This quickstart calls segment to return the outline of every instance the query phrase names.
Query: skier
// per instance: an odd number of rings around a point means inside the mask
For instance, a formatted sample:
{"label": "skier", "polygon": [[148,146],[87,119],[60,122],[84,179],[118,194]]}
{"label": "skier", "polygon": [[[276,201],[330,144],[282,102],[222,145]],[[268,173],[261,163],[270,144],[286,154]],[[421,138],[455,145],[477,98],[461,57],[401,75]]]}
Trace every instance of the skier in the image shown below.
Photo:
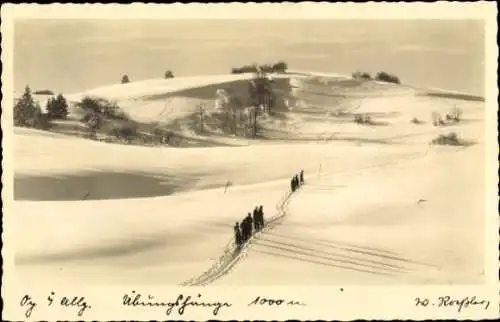
{"label": "skier", "polygon": [[301,170],[300,173],[300,184],[303,185],[304,183],[304,170]]}
{"label": "skier", "polygon": [[253,211],[253,222],[255,231],[259,231],[260,230],[259,228],[260,224],[259,217],[259,211],[258,207],[255,207]]}
{"label": "skier", "polygon": [[247,240],[252,236],[252,234],[253,222],[251,213],[248,213],[247,218],[247,233],[248,231]]}
{"label": "skier", "polygon": [[242,244],[242,236],[238,222],[237,221],[234,227],[235,237],[235,241],[238,248],[241,248]]}
{"label": "skier", "polygon": [[246,217],[245,219],[241,221],[240,225],[241,237],[241,242],[242,244],[246,242],[247,238],[247,230]]}
{"label": "skier", "polygon": [[260,229],[264,228],[264,216],[263,207],[264,206],[260,205],[259,210],[259,221],[260,221],[259,225]]}
{"label": "skier", "polygon": [[295,184],[297,188],[300,187],[299,178],[297,174],[296,174],[294,178],[295,180]]}
{"label": "skier", "polygon": [[264,227],[264,222],[262,206],[260,206],[259,208],[258,215],[259,213],[258,219],[259,217],[259,228],[261,231]]}
{"label": "skier", "polygon": [[295,177],[293,177],[291,181],[291,189],[292,193],[295,192],[296,185],[295,184]]}

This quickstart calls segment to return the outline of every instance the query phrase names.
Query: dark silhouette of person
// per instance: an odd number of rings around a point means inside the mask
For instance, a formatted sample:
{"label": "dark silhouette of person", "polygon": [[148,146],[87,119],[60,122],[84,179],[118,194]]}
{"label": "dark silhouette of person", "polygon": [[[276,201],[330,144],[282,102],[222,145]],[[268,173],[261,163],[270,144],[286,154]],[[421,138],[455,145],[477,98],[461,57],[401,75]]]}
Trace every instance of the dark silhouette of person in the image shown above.
{"label": "dark silhouette of person", "polygon": [[259,225],[260,223],[259,218],[259,214],[258,207],[255,207],[253,211],[253,222],[255,231],[259,231]]}
{"label": "dark silhouette of person", "polygon": [[300,184],[303,185],[304,183],[304,170],[301,170],[300,173]]}
{"label": "dark silhouette of person", "polygon": [[247,227],[246,221],[246,217],[245,219],[241,221],[240,226],[241,235],[242,239],[241,238],[242,245],[247,239],[247,232],[246,225]]}
{"label": "dark silhouette of person", "polygon": [[263,207],[264,206],[260,205],[259,210],[259,222],[260,220],[259,226],[261,230],[264,226],[265,221],[264,220],[264,216]]}
{"label": "dark silhouette of person", "polygon": [[235,240],[237,247],[241,247],[242,245],[242,241],[243,241],[241,232],[240,227],[240,226],[237,221],[234,227],[235,239]]}
{"label": "dark silhouette of person", "polygon": [[261,231],[264,227],[264,220],[262,206],[260,206],[259,209],[259,227]]}
{"label": "dark silhouette of person", "polygon": [[295,177],[293,177],[291,181],[291,191],[294,192],[295,192],[295,187],[296,189],[295,182]]}
{"label": "dark silhouette of person", "polygon": [[296,174],[294,178],[295,178],[295,182],[296,188],[300,187],[298,175]]}
{"label": "dark silhouette of person", "polygon": [[248,213],[247,217],[245,218],[246,220],[246,229],[247,235],[246,237],[247,241],[249,240],[252,234],[252,231],[253,225],[251,213]]}
{"label": "dark silhouette of person", "polygon": [[248,232],[247,239],[249,239],[250,238],[252,234],[253,222],[251,213],[248,213],[247,218],[247,226]]}
{"label": "dark silhouette of person", "polygon": [[261,223],[261,219],[260,208],[258,206],[255,208],[254,223],[254,224],[256,231],[260,231],[262,227]]}
{"label": "dark silhouette of person", "polygon": [[257,231],[259,230],[259,208],[260,207],[256,206],[253,211],[253,224],[256,232]]}

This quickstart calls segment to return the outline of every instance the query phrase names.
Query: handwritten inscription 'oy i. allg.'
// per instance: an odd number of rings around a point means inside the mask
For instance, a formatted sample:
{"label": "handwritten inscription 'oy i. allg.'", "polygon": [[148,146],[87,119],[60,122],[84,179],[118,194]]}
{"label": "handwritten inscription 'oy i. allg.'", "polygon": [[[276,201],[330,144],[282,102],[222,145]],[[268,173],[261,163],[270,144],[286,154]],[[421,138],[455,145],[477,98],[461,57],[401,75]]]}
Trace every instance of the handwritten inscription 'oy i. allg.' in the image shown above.
{"label": "handwritten inscription 'oy i. allg.'", "polygon": [[145,296],[132,290],[131,295],[126,294],[124,295],[122,304],[123,306],[142,307],[162,307],[167,308],[165,312],[167,316],[171,314],[175,307],[178,315],[183,315],[188,307],[201,307],[210,309],[215,317],[223,307],[227,307],[228,308],[232,306],[232,303],[216,301],[211,302],[207,301],[200,301],[201,294],[198,294],[196,298],[190,296],[186,296],[182,294],[178,295],[175,301],[167,301],[167,302],[156,300],[154,296],[150,295]]}
{"label": "handwritten inscription 'oy i. allg.'", "polygon": [[[76,312],[79,317],[82,317],[86,310],[92,309],[91,307],[87,302],[86,297],[78,296],[71,297],[66,296],[58,297],[54,291],[52,291],[47,298],[47,306],[57,306],[65,308],[76,308]],[[30,318],[35,309],[39,304],[33,299],[31,295],[25,294],[21,299],[20,306],[25,309],[24,315],[28,318]]]}

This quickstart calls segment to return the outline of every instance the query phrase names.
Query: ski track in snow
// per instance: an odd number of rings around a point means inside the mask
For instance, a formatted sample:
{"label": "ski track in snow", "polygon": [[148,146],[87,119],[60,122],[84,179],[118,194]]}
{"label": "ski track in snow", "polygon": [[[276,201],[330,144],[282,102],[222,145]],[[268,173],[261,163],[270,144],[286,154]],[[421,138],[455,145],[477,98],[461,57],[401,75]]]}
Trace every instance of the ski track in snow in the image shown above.
{"label": "ski track in snow", "polygon": [[[205,286],[212,283],[230,273],[240,262],[246,258],[252,241],[262,241],[261,237],[273,229],[282,222],[287,214],[287,207],[293,196],[302,190],[302,186],[295,193],[290,192],[286,193],[276,206],[277,214],[266,221],[264,228],[260,232],[254,233],[239,251],[233,239],[229,241],[224,248],[224,254],[213,264],[211,268],[200,275],[190,279],[180,284],[182,286]],[[343,248],[349,254],[363,254],[363,257],[370,256],[375,256],[376,258],[389,260],[410,265],[425,266],[437,269],[434,265],[420,262],[396,256],[398,254],[385,250],[377,250],[378,253],[372,253],[373,249],[366,247],[351,245],[351,248]],[[364,270],[357,267],[362,266],[366,266],[374,261],[364,258],[355,259],[362,263],[350,262],[346,264],[354,264],[354,267],[342,266],[338,264],[346,261],[330,258],[328,259],[337,264],[336,266],[340,268],[355,270],[362,272],[391,276],[398,274],[418,273],[410,268],[385,264],[392,267],[392,272],[381,272],[370,270]],[[342,174],[368,171],[381,168],[403,162],[407,162],[426,157],[432,145],[428,145],[424,151],[411,154],[391,161],[346,172],[325,174],[322,179],[329,178]],[[328,132],[322,132],[318,137],[328,141],[334,134],[328,135]],[[459,152],[465,148],[462,147],[445,152]],[[406,136],[404,134],[390,138],[393,139]],[[334,254],[334,257],[347,257],[346,255],[342,255]],[[347,121],[340,124],[339,129],[341,130]],[[361,106],[356,106],[353,111],[358,110]],[[435,151],[436,154],[442,153],[446,151]],[[326,265],[323,262],[316,263]],[[371,267],[379,269],[381,267]],[[312,181],[321,180],[317,179]]]}
{"label": "ski track in snow", "polygon": [[[205,286],[214,282],[230,273],[247,255],[252,242],[266,241],[263,237],[283,221],[288,213],[287,207],[293,196],[300,192],[303,186],[301,186],[295,193],[289,192],[284,195],[280,201],[276,204],[277,214],[267,220],[262,231],[253,234],[239,251],[233,239],[226,244],[223,255],[213,264],[211,268],[200,275],[190,279],[180,284],[182,286]],[[436,269],[439,267],[428,263],[424,263],[397,256],[398,254],[387,250],[375,249],[362,246],[351,245],[348,247],[336,247],[350,254],[360,255],[364,258],[360,258],[354,259],[362,263],[350,262],[346,264],[353,264],[355,267],[342,266],[338,264],[346,262],[337,258],[347,258],[347,255],[331,254],[338,259],[328,258],[331,261],[336,263],[339,268],[349,269],[367,273],[377,274],[391,276],[396,276],[393,273],[418,275],[418,272],[413,270],[409,267],[396,266],[389,264],[383,264],[392,268],[385,269],[386,272],[381,272],[370,270],[362,270],[357,266],[367,266],[368,263],[382,264],[363,257],[368,257],[392,261],[399,264],[411,265]],[[413,161],[427,156],[429,151],[429,146],[424,152],[416,153],[387,162],[359,169],[353,172],[360,172],[382,168],[397,163]],[[333,173],[324,175],[321,179],[312,179],[315,181],[336,176],[344,173]],[[450,152],[458,152],[464,149],[462,148],[445,151],[435,152],[436,154]],[[326,265],[322,261],[317,264]],[[380,269],[383,267],[373,267],[372,268]],[[324,240],[323,245],[329,243]],[[297,247],[299,250],[305,247]],[[282,236],[278,234],[275,236]]]}
{"label": "ski track in snow", "polygon": [[[225,246],[223,255],[217,260],[209,270],[198,276],[181,283],[181,286],[205,286],[226,275],[242,260],[247,256],[248,248],[254,238],[272,229],[283,220],[287,213],[287,206],[290,201],[293,193],[288,191],[276,205],[277,213],[276,215],[265,221],[265,225],[261,232],[254,233],[244,245],[239,250],[237,247],[233,239]],[[319,139],[320,138],[327,132],[319,134]],[[354,110],[360,109],[360,105],[353,109]],[[341,123],[340,128],[341,130],[345,123]],[[295,193],[300,192],[300,188]]]}
{"label": "ski track in snow", "polygon": [[276,206],[278,213],[274,216],[266,220],[264,227],[261,232],[254,233],[239,251],[233,239],[229,242],[224,249],[224,253],[214,265],[207,271],[196,277],[182,283],[181,286],[205,286],[228,274],[242,260],[246,257],[248,250],[248,246],[252,240],[270,230],[274,228],[287,214],[287,206],[291,199],[292,195],[298,193],[300,189],[293,193],[289,192],[285,194]]}

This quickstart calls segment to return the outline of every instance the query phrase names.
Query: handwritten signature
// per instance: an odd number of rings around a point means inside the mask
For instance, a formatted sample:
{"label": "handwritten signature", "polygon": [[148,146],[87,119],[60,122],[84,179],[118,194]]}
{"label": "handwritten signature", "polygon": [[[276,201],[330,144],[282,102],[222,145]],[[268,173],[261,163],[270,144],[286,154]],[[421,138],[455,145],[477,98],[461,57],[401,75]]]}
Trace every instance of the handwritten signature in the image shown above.
{"label": "handwritten signature", "polygon": [[433,307],[456,307],[459,313],[465,308],[476,306],[484,306],[484,310],[488,309],[490,304],[490,300],[479,299],[475,296],[470,297],[468,296],[461,298],[453,298],[449,296],[441,296],[436,298],[436,300],[430,300],[427,298],[415,298],[415,305],[418,307],[428,307],[429,305]]}

